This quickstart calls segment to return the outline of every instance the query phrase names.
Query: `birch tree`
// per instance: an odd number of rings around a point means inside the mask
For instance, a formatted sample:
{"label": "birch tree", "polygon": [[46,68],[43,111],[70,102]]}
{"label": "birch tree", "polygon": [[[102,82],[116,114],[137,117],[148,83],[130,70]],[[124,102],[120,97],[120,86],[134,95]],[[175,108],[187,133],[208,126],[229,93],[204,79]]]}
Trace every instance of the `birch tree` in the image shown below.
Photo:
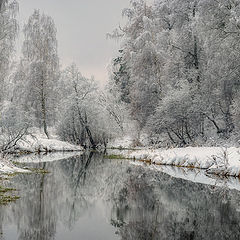
{"label": "birch tree", "polygon": [[49,138],[48,127],[53,121],[55,117],[55,111],[56,97],[57,95],[56,88],[59,75],[59,64],[57,44],[57,39],[56,35],[57,31],[54,22],[52,18],[44,14],[40,14],[39,10],[35,10],[29,19],[23,30],[25,38],[22,49],[23,57],[22,61],[28,66],[28,74],[27,78],[28,84],[28,94],[27,98],[28,106],[34,108],[35,110],[34,114],[39,121],[40,126],[42,126],[47,137]]}
{"label": "birch tree", "polygon": [[8,1],[2,0],[0,3],[0,82],[1,86],[0,95],[0,102],[2,102],[4,97],[4,92],[6,92],[6,84],[7,86],[6,77],[8,76],[9,70],[9,66],[11,61],[11,57],[14,49],[15,44],[15,40],[18,32],[18,24],[16,18],[18,10],[18,5],[17,1],[13,0],[14,1]]}

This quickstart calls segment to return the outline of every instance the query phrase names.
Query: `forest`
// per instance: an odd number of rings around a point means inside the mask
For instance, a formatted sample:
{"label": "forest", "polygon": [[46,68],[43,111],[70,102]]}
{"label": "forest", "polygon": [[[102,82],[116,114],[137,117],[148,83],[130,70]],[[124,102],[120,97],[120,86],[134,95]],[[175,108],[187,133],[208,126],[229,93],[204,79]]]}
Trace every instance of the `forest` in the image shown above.
{"label": "forest", "polygon": [[[132,138],[134,146],[174,147],[197,146],[216,146],[222,143],[239,144],[239,123],[240,111],[239,107],[240,45],[240,2],[236,0],[157,0],[151,5],[142,0],[131,0],[131,7],[123,10],[122,14],[126,21],[125,25],[117,28],[110,33],[106,33],[106,41],[121,41],[121,46],[117,55],[113,57],[111,63],[108,67],[109,79],[104,89],[100,88],[94,77],[89,79],[83,76],[75,63],[64,69],[61,68],[61,60],[58,55],[57,30],[53,19],[38,10],[34,11],[22,29],[20,30],[17,18],[19,7],[17,0],[1,0],[0,5],[0,79],[1,83],[0,96],[0,144],[2,152],[13,150],[21,139],[41,129],[48,139],[57,135],[59,139],[88,148],[106,147],[114,139],[127,136]],[[16,40],[21,30],[23,33],[24,39],[20,58],[16,58]]]}
{"label": "forest", "polygon": [[126,103],[132,119],[136,120],[139,132],[147,134],[150,144],[164,145],[168,144],[177,146],[196,145],[213,145],[227,141],[235,143],[239,140],[239,58],[240,2],[233,0],[188,0],[184,1],[176,0],[155,1],[154,5],[149,6],[143,1],[131,1],[132,7],[123,11],[123,15],[128,19],[127,25],[119,31],[115,31],[113,36],[123,38],[123,44],[118,57],[113,62],[113,67],[112,81],[120,94],[120,100]]}
{"label": "forest", "polygon": [[[0,0],[0,239],[39,240],[87,239],[92,240],[150,240],[240,239],[240,63],[240,0],[94,0],[90,1],[68,0],[37,1],[27,0]],[[108,74],[103,85],[100,72],[96,71],[96,65],[103,67],[101,60],[105,59],[103,42],[117,43],[117,49],[110,51],[110,59],[103,70]],[[116,12],[121,13],[122,23],[115,26]],[[92,77],[87,76],[89,69],[97,74]],[[62,55],[62,48],[72,53]],[[125,1],[130,4],[121,9]],[[100,43],[95,49],[92,43]],[[27,15],[21,17],[22,9]],[[74,25],[69,26],[68,17]],[[72,28],[73,32],[69,33],[67,28]],[[41,8],[34,10],[35,5]]]}

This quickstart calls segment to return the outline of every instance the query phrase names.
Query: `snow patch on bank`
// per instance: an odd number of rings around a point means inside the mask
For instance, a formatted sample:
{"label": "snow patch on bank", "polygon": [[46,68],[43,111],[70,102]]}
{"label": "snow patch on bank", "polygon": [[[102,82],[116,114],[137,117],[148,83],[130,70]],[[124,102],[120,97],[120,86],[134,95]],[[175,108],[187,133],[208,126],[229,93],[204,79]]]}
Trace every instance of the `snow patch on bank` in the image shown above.
{"label": "snow patch on bank", "polygon": [[38,135],[26,135],[25,138],[19,141],[16,147],[16,151],[23,152],[50,152],[63,151],[61,152],[68,151],[83,151],[83,147],[75,145],[55,139],[48,139]]}
{"label": "snow patch on bank", "polygon": [[28,173],[31,171],[23,169],[22,169],[15,166],[9,161],[5,160],[6,159],[1,159],[0,162],[0,174],[2,173],[6,174],[17,173]]}
{"label": "snow patch on bank", "polygon": [[74,157],[80,157],[82,153],[74,152],[53,152],[55,153],[41,154],[43,153],[37,154],[31,154],[20,156],[15,159],[15,161],[22,163],[33,163],[52,162],[67,159]]}
{"label": "snow patch on bank", "polygon": [[136,140],[137,138],[132,136],[128,136],[128,135],[116,138],[112,140],[108,143],[108,148],[117,149],[139,149],[139,146],[147,146],[148,144],[148,136],[144,134],[142,134],[138,140]]}
{"label": "snow patch on bank", "polygon": [[129,151],[122,151],[121,153],[124,157],[139,160],[146,160],[151,162],[155,164],[176,166],[185,167],[190,167],[204,169],[210,174],[213,174],[229,176],[233,176],[237,177],[240,176],[240,148],[233,147],[229,148],[211,147],[187,147],[185,148],[161,149],[145,149]]}
{"label": "snow patch on bank", "polygon": [[222,187],[226,188],[233,189],[240,191],[240,181],[239,179],[234,177],[222,178],[214,177],[214,175],[207,175],[205,171],[200,169],[191,168],[178,168],[173,166],[161,165],[146,165],[145,163],[137,162],[133,162],[131,163],[138,166],[147,167],[153,170],[162,172],[167,174],[175,178],[178,178],[193,182],[198,183],[209,185],[211,185],[213,188],[218,187]]}
{"label": "snow patch on bank", "polygon": [[120,138],[117,138],[108,143],[108,147],[110,148],[129,149],[133,147],[133,137],[129,136],[124,136]]}

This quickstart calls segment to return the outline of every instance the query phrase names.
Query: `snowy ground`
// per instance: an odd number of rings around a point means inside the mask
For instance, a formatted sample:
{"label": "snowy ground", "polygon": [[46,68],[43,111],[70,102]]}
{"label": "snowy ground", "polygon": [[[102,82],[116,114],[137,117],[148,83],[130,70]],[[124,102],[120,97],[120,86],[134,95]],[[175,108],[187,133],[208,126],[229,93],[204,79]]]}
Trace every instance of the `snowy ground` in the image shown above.
{"label": "snowy ground", "polygon": [[[42,144],[44,152],[46,147],[54,152],[54,151],[58,151],[58,152],[46,154],[31,154],[23,155],[16,159],[19,162],[25,163],[28,162],[44,162],[61,160],[67,158],[69,158],[77,156],[81,154],[81,152],[76,152],[79,151],[79,147],[75,150],[71,145],[67,145],[65,142],[62,146],[60,141],[59,145],[54,145],[58,143],[59,143],[59,141],[53,140],[55,141],[48,141],[52,144],[47,144],[43,145]],[[30,171],[23,169],[22,169],[15,166],[14,165],[11,161],[5,159],[1,159],[0,162],[0,175],[4,173],[25,173]],[[35,149],[33,146],[30,150],[29,146],[28,148],[21,149],[21,151],[35,151]],[[53,146],[52,142],[55,142]],[[35,146],[40,146],[36,144]]]}
{"label": "snowy ground", "polygon": [[16,151],[21,152],[33,152],[31,153],[38,152],[56,152],[60,151],[64,152],[69,151],[83,151],[83,149],[81,146],[77,146],[69,143],[58,140],[58,136],[53,134],[50,134],[50,139],[47,139],[46,135],[42,133],[40,129],[35,129],[31,131],[35,133],[25,136],[24,139],[20,140],[17,144],[16,148]]}
{"label": "snowy ground", "polygon": [[[24,138],[17,142],[17,145],[12,150],[11,148],[11,153],[25,153],[23,152],[32,153],[36,153],[38,154],[22,155],[18,160],[21,162],[41,162],[52,161],[71,157],[82,153],[83,149],[81,146],[77,146],[69,143],[58,140],[58,136],[57,136],[52,133],[50,135],[52,139],[48,139],[39,129],[31,129],[32,134],[26,135]],[[0,173],[28,172],[29,171],[15,167],[8,159],[4,158],[0,160]],[[39,154],[42,153],[47,153],[50,152],[56,152],[56,155],[46,154]]]}
{"label": "snowy ground", "polygon": [[15,166],[9,161],[5,159],[2,159],[0,162],[0,174],[1,174],[5,173],[3,174],[19,173],[27,173],[30,171],[22,169]]}
{"label": "snowy ground", "polygon": [[72,157],[77,157],[81,155],[83,153],[81,152],[72,151],[74,152],[67,151],[69,152],[57,152],[45,154],[42,153],[38,154],[39,153],[24,155],[19,157],[14,160],[21,163],[35,163],[50,162],[57,161],[65,159],[68,159]]}
{"label": "snowy ground", "polygon": [[41,138],[37,137],[27,136],[25,140],[20,140],[16,149],[21,152],[21,151],[28,152],[43,152],[62,151],[81,151],[83,150],[82,147],[70,144],[71,143],[61,141],[56,139],[51,139]]}
{"label": "snowy ground", "polygon": [[239,177],[240,175],[240,148],[233,147],[229,148],[211,147],[188,147],[184,148],[162,149],[145,149],[122,151],[114,154],[119,154],[127,158],[148,161],[154,164],[175,166],[182,167],[187,167],[205,169],[208,174],[215,174],[219,175]]}
{"label": "snowy ground", "polygon": [[115,139],[108,143],[108,147],[111,148],[125,149],[129,149],[132,148],[133,142],[133,138],[130,136],[126,136],[124,137]]}
{"label": "snowy ground", "polygon": [[175,178],[179,178],[193,182],[205,184],[213,186],[213,190],[215,186],[216,187],[222,187],[226,188],[233,189],[240,191],[240,182],[238,178],[232,177],[224,178],[220,178],[216,176],[211,174],[206,174],[205,170],[193,168],[180,168],[172,166],[156,165],[149,165],[145,163],[141,162],[135,162],[137,161],[133,162],[132,163],[132,164],[137,165],[139,165],[143,167],[147,167],[153,170],[163,172]]}

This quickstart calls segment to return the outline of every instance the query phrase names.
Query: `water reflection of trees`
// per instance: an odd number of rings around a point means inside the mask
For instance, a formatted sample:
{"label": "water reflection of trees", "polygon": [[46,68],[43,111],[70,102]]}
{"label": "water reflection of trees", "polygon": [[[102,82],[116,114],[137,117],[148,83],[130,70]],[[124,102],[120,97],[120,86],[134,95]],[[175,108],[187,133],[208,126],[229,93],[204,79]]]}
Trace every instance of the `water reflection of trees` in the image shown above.
{"label": "water reflection of trees", "polygon": [[20,240],[26,240],[30,239],[39,240],[50,240],[55,238],[56,232],[60,222],[71,230],[77,221],[87,212],[89,208],[92,208],[97,199],[102,196],[105,185],[105,179],[111,174],[111,170],[106,172],[107,169],[117,170],[99,154],[88,153],[80,157],[74,157],[66,160],[46,163],[33,164],[33,167],[42,168],[50,172],[49,174],[44,174],[20,175],[15,177],[13,186],[20,190],[20,199],[16,204],[12,204],[5,209],[0,215],[0,220],[3,218],[3,221],[0,221],[0,227],[6,224],[13,222],[17,226]]}
{"label": "water reflection of trees", "polygon": [[240,207],[238,201],[240,194],[234,191],[228,191],[228,199],[221,195],[219,191],[212,192],[208,186],[185,181],[180,179],[176,179],[164,174],[154,173],[140,167],[133,170],[128,176],[126,181],[121,190],[116,193],[118,196],[114,202],[112,218],[112,224],[118,228],[118,232],[122,239],[127,240],[137,239],[141,240],[150,239],[208,239],[240,239],[240,214],[236,209]]}
{"label": "water reflection of trees", "polygon": [[[87,170],[91,162],[92,154],[63,161],[47,163],[41,163],[34,167],[42,168],[50,171],[50,174],[19,175],[14,180],[14,187],[20,190],[21,199],[15,204],[10,205],[7,209],[4,214],[8,216],[8,222],[14,221],[18,227],[19,237],[20,240],[26,240],[30,239],[39,240],[47,240],[54,239],[55,237],[57,225],[57,221],[61,221],[66,224],[71,228],[72,226],[87,209],[91,203],[85,199],[85,191],[84,187],[87,175]],[[1,221],[1,227],[5,223]]]}
{"label": "water reflection of trees", "polygon": [[74,227],[76,223],[95,203],[100,198],[107,200],[108,205],[106,209],[110,211],[109,221],[115,228],[120,238],[124,240],[173,239],[216,239],[240,239],[240,214],[237,210],[239,206],[239,193],[234,191],[225,191],[223,195],[229,198],[222,197],[222,192],[217,190],[213,192],[208,186],[173,178],[167,175],[144,168],[131,165],[123,161],[112,161],[104,159],[101,155],[90,153],[80,157],[49,163],[40,163],[37,167],[48,169],[50,174],[19,175],[15,179],[14,187],[20,190],[21,199],[0,212],[0,229],[5,223],[14,222],[17,226],[20,240],[34,239],[39,240],[49,240],[54,239],[60,222],[70,229]]}

